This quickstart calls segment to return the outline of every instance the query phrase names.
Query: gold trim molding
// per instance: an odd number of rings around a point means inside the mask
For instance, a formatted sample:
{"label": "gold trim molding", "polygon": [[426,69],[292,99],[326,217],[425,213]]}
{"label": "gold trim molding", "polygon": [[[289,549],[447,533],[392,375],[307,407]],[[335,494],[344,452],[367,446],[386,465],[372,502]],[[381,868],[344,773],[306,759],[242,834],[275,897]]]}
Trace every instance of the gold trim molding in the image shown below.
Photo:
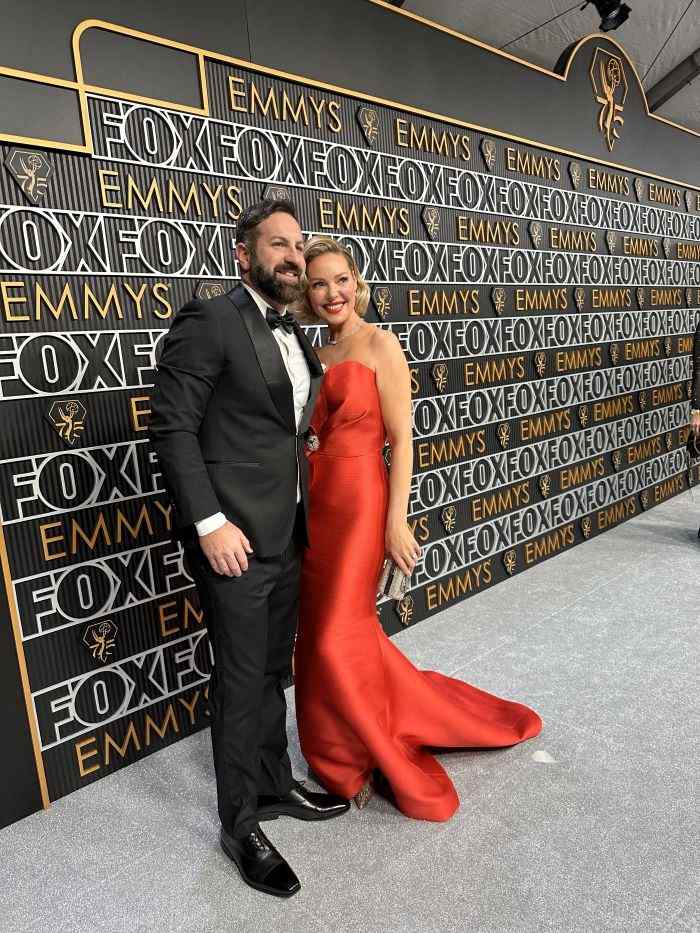
{"label": "gold trim molding", "polygon": [[[366,0],[371,4],[381,7],[392,13],[400,15],[418,22],[424,26],[446,34],[461,41],[475,46],[527,68],[542,73],[555,80],[566,81],[573,59],[582,45],[593,38],[602,38],[614,45],[621,51],[635,76],[644,103],[646,116],[695,136],[700,136],[700,132],[662,117],[650,111],[645,90],[635,65],[630,59],[624,47],[607,33],[597,32],[589,34],[581,39],[572,47],[567,59],[566,66],[563,73],[549,69],[492,46],[466,34],[454,30],[422,16],[392,5],[384,0]],[[551,147],[538,143],[545,148]],[[638,172],[642,174],[650,174],[645,172]],[[594,159],[590,156],[585,158]]]}
{"label": "gold trim molding", "polygon": [[[555,146],[542,141],[524,137],[365,93],[264,66],[102,20],[88,18],[77,26],[71,39],[76,80],[71,81],[0,66],[0,74],[17,79],[61,87],[75,91],[78,96],[83,132],[83,144],[66,143],[60,140],[18,136],[0,133],[0,140],[55,149],[93,154],[93,142],[87,102],[88,92],[190,113],[205,117],[210,115],[209,97],[205,68],[206,59],[251,70],[274,77],[297,82],[329,92],[364,100],[412,114],[444,122],[467,129],[592,162],[699,191],[700,186],[593,155]],[[124,92],[119,89],[85,83],[81,46],[81,38],[89,29],[98,29],[187,53],[195,57],[200,87],[201,107]],[[635,77],[641,93],[647,116],[692,136],[700,137],[700,132],[673,122],[650,112],[638,72],[622,46],[607,34],[593,33],[581,39],[570,49],[564,70],[561,74],[525,60],[413,13],[395,7],[382,0],[366,0],[394,14],[406,17],[421,24],[559,81],[566,81],[574,58],[582,45],[595,38],[603,39],[620,50]]]}
{"label": "gold trim molding", "polygon": [[28,673],[22,640],[21,624],[14,595],[8,555],[6,548],[3,526],[0,522],[0,560],[17,656],[21,684],[27,715],[40,794],[43,808],[48,809],[50,805],[48,790],[37,725],[33,705]]}

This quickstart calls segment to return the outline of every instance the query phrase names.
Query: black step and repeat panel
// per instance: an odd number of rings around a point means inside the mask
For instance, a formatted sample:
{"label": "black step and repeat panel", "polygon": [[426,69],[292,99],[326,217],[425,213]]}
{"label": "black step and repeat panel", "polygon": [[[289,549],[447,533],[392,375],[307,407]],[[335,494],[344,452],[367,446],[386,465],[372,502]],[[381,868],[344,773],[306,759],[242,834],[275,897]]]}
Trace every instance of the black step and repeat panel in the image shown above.
{"label": "black step and repeat panel", "polygon": [[[378,609],[390,634],[567,550],[686,489],[691,481],[685,458],[692,336],[700,310],[700,193],[697,188],[611,164],[628,127],[647,120],[632,67],[620,47],[601,36],[579,44],[566,83],[595,153],[602,145],[609,158],[596,161],[283,75],[203,53],[181,53],[200,82],[201,106],[175,104],[79,86],[85,138],[65,146],[7,140],[0,148],[0,406],[0,490],[10,601],[18,614],[17,653],[26,668],[48,794],[53,800],[206,725],[210,654],[202,614],[178,544],[171,542],[171,512],[157,460],[146,439],[150,393],[160,345],[175,312],[191,295],[215,296],[235,284],[234,232],[242,208],[263,196],[290,197],[298,207],[305,233],[330,233],[351,250],[371,288],[370,321],[397,334],[410,365],[413,397],[415,471],[410,494],[410,520],[423,551],[407,597]],[[322,328],[310,327],[313,343],[323,342]]]}

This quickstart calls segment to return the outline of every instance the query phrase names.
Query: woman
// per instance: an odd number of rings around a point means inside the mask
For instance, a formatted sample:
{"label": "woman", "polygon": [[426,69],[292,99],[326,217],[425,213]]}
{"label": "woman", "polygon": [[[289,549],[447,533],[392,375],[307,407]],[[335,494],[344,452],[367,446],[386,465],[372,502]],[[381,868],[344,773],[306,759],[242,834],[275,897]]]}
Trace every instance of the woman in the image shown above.
{"label": "woman", "polygon": [[[542,724],[537,714],[521,704],[504,701],[442,674],[418,671],[385,635],[377,618],[375,601],[378,577],[386,553],[409,575],[421,553],[406,520],[412,469],[411,397],[409,369],[396,336],[363,321],[370,293],[351,255],[329,237],[314,237],[305,248],[307,281],[301,320],[327,323],[331,339],[318,355],[327,368],[311,426],[316,438],[310,456],[310,542],[302,564],[299,631],[295,655],[296,709],[302,750],[313,772],[325,787],[363,806],[372,794],[371,775],[377,769],[401,812],[413,818],[446,821],[458,807],[458,797],[445,771],[425,747],[499,747],[512,745],[538,734]],[[381,452],[387,438],[392,448],[389,479]]]}

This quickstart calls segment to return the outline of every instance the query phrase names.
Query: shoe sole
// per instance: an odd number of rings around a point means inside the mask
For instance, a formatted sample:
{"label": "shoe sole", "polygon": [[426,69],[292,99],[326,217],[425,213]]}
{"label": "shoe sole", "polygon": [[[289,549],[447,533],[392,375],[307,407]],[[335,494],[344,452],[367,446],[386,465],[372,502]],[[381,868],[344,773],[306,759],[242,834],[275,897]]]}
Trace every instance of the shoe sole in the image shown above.
{"label": "shoe sole", "polygon": [[220,839],[220,846],[224,852],[234,864],[238,870],[242,880],[249,886],[254,889],[270,895],[285,898],[291,897],[299,891],[301,887],[299,882],[296,888],[289,892],[283,892],[247,878],[233,853],[228,849],[224,842]]}
{"label": "shoe sole", "polygon": [[342,815],[350,809],[348,805],[348,808],[337,812],[333,812],[326,814],[321,814],[301,812],[284,807],[267,809],[263,811],[257,811],[256,816],[259,822],[274,820],[281,816],[287,816],[306,821],[325,821]]}

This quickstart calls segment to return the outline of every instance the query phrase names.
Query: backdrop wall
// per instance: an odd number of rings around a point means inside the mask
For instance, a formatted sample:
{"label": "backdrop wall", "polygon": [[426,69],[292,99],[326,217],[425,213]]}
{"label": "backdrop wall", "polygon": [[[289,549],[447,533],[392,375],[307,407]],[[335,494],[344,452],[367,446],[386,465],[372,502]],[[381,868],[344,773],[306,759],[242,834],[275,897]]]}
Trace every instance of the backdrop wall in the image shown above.
{"label": "backdrop wall", "polygon": [[171,5],[166,19],[135,4],[66,3],[36,24],[36,10],[12,9],[15,33],[0,37],[0,399],[3,415],[0,482],[5,589],[2,595],[3,732],[11,748],[10,788],[0,812],[4,824],[204,726],[210,655],[200,609],[178,546],[170,542],[170,511],[157,462],[145,439],[152,379],[162,338],[176,309],[194,292],[207,296],[229,289],[238,276],[231,244],[241,208],[269,192],[296,201],[305,231],[336,235],[352,250],[372,289],[371,319],[398,334],[411,368],[414,404],[415,470],[409,514],[424,553],[404,601],[379,605],[380,619],[391,633],[604,531],[688,487],[684,444],[688,412],[691,343],[700,305],[700,179],[696,134],[649,116],[633,65],[612,38],[591,36],[563,54],[556,73],[532,67],[373,3],[258,3]]}

